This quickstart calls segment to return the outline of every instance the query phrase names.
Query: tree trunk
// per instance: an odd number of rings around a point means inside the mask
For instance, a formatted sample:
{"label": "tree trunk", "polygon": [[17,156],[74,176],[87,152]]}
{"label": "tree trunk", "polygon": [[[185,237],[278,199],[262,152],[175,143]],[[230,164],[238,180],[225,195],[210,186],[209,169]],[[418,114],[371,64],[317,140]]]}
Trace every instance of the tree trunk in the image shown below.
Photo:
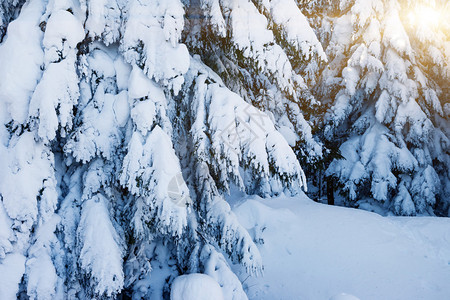
{"label": "tree trunk", "polygon": [[327,177],[326,181],[327,183],[327,196],[328,204],[330,205],[334,205],[334,181],[331,177]]}

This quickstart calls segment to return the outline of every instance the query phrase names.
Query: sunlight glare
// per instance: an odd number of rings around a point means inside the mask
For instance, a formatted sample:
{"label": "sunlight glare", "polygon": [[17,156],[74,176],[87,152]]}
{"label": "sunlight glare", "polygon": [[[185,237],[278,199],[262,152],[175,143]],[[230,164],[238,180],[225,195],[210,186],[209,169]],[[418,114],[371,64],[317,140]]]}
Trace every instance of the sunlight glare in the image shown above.
{"label": "sunlight glare", "polygon": [[417,5],[414,9],[409,12],[407,16],[410,25],[415,27],[418,26],[420,27],[425,26],[431,29],[435,29],[439,27],[443,21],[443,16],[440,10],[430,6],[424,5]]}

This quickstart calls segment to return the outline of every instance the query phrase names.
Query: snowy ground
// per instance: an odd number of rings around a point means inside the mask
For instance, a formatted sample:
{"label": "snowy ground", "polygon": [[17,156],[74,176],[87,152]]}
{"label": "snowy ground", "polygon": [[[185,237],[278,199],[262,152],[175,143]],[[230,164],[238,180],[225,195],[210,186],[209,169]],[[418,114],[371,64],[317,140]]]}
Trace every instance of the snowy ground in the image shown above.
{"label": "snowy ground", "polygon": [[426,217],[411,218],[401,217],[385,217],[365,211],[319,204],[303,196],[293,198],[284,197],[269,199],[251,197],[234,206],[234,210],[243,226],[247,228],[252,236],[262,241],[259,245],[265,267],[264,277],[250,278],[238,269],[249,299],[288,299],[327,300],[340,293],[352,294],[362,300],[421,299],[427,300],[450,299],[450,219]]}

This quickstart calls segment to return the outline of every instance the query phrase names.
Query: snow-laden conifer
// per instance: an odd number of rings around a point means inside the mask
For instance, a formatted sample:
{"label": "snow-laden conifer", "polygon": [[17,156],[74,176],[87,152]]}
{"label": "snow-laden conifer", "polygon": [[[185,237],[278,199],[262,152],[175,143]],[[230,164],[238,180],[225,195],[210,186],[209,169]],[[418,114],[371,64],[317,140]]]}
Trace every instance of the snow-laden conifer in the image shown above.
{"label": "snow-laden conifer", "polygon": [[[66,295],[69,299],[113,298],[122,293],[135,297],[163,297],[175,277],[183,273],[206,272],[223,284],[224,293],[236,299],[246,299],[239,281],[231,270],[228,261],[243,265],[250,274],[262,273],[263,265],[259,252],[248,232],[238,223],[225,196],[235,188],[250,194],[269,196],[285,193],[296,194],[305,184],[305,177],[296,156],[282,135],[277,131],[270,113],[262,112],[228,89],[219,77],[200,58],[191,56],[186,45],[180,42],[184,28],[184,7],[180,1],[54,1],[32,0],[25,4],[18,18],[9,24],[5,40],[0,46],[2,68],[0,74],[1,166],[4,171],[0,186],[0,263],[3,269],[15,268],[6,289],[0,291],[7,298],[17,293],[38,299],[51,299]],[[288,72],[286,76],[278,73],[277,80],[289,94],[295,95],[295,85],[305,84],[293,70],[285,53],[276,45],[267,55],[261,50],[250,55],[274,74],[281,63]],[[294,50],[305,49],[309,46],[281,16],[277,16],[279,25],[289,27]],[[314,37],[309,35],[314,47],[320,49]]]}
{"label": "snow-laden conifer", "polygon": [[420,62],[400,14],[400,4],[396,1],[356,1],[354,2],[341,2],[342,14],[334,19],[334,30],[327,49],[331,62],[322,75],[321,95],[332,98],[332,104],[327,114],[324,133],[327,140],[346,141],[339,147],[344,159],[333,161],[328,170],[329,175],[337,178],[348,200],[353,201],[369,198],[373,198],[372,204],[376,203],[398,214],[411,215],[432,211],[438,204],[444,206],[448,204],[438,203],[439,199],[446,202],[441,182],[447,176],[446,172],[440,180],[437,173],[447,162],[448,138],[442,129],[443,108],[438,96],[440,92],[432,78]]}

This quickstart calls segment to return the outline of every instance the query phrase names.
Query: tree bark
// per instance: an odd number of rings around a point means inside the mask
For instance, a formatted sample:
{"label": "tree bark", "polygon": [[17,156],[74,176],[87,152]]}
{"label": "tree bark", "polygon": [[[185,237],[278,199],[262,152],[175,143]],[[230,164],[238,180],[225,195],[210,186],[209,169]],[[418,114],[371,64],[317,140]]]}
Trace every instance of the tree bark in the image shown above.
{"label": "tree bark", "polygon": [[335,204],[334,197],[334,181],[331,177],[327,177],[326,181],[327,183],[327,197],[328,203],[329,205],[333,205]]}

